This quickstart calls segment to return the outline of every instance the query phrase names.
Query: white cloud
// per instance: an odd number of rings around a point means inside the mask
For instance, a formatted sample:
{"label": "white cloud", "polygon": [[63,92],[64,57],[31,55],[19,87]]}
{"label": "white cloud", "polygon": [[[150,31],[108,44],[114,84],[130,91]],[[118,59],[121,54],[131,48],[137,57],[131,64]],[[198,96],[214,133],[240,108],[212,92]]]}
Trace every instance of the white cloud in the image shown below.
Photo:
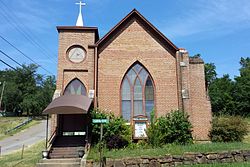
{"label": "white cloud", "polygon": [[51,24],[51,20],[54,17],[50,17],[50,16],[55,14],[54,10],[49,6],[51,5],[47,5],[46,8],[38,1],[30,0],[25,0],[23,1],[3,1],[0,3],[1,7],[1,13],[5,16],[2,16],[2,22],[4,26],[0,28],[0,31],[3,33],[8,32],[8,27],[16,27],[20,29],[20,27],[25,30],[30,31],[37,33],[43,33],[47,31]]}
{"label": "white cloud", "polygon": [[240,29],[246,28],[250,28],[250,0],[212,0],[208,1],[202,0],[196,0],[195,3],[187,5],[181,12],[181,17],[177,18],[173,18],[170,22],[166,23],[167,27],[163,28],[164,32],[171,37],[176,37],[187,36],[202,33],[207,33],[226,34],[234,32]]}

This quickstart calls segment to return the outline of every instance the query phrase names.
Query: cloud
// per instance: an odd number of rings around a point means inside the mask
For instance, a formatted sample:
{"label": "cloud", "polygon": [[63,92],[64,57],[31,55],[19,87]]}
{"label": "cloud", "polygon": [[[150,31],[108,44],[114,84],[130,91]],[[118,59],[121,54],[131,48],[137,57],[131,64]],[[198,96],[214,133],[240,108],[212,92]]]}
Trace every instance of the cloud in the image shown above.
{"label": "cloud", "polygon": [[250,0],[230,0],[232,1],[225,0],[213,0],[209,1],[201,0],[197,0],[194,4],[190,3],[185,6],[181,12],[180,17],[171,19],[168,23],[165,23],[167,27],[163,28],[163,31],[171,37],[175,38],[203,33],[214,34],[228,34],[236,31],[240,29],[249,28],[250,26]]}
{"label": "cloud", "polygon": [[37,33],[44,33],[50,28],[52,17],[49,16],[56,14],[50,5],[46,6],[46,10],[44,10],[45,8],[42,4],[37,2],[39,1],[24,0],[26,1],[9,1],[8,3],[3,1],[0,3],[1,7],[1,11],[3,20],[2,20],[4,27],[0,29],[3,34],[7,31],[8,31],[8,27],[15,27],[30,31]]}

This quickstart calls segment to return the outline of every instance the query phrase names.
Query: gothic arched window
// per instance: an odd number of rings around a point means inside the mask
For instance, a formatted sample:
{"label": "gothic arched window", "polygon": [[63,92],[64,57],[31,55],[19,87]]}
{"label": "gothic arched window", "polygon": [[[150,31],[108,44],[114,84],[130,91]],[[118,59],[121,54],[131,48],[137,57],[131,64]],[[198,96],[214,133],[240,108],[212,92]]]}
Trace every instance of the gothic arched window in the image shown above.
{"label": "gothic arched window", "polygon": [[141,116],[146,116],[149,120],[150,118],[150,113],[154,107],[154,91],[153,82],[148,72],[138,63],[136,63],[131,67],[125,75],[123,81],[122,80],[121,94],[122,112],[122,116],[125,120],[130,121],[132,117]]}
{"label": "gothic arched window", "polygon": [[81,81],[77,79],[73,79],[67,86],[65,89],[64,94],[65,95],[82,95],[86,96],[86,89],[84,85]]}

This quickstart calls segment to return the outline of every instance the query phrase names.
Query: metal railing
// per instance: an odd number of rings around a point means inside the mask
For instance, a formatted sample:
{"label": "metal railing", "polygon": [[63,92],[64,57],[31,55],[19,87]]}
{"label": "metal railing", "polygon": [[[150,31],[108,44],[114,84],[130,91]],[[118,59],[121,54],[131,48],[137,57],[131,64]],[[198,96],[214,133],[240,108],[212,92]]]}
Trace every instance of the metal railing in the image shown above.
{"label": "metal railing", "polygon": [[57,133],[57,126],[56,129],[54,131],[51,135],[47,142],[47,146],[46,150],[49,151],[56,137]]}
{"label": "metal railing", "polygon": [[25,121],[13,128],[6,131],[5,130],[5,134],[7,134],[20,128],[27,124],[33,120],[30,116],[28,119],[28,120]]}

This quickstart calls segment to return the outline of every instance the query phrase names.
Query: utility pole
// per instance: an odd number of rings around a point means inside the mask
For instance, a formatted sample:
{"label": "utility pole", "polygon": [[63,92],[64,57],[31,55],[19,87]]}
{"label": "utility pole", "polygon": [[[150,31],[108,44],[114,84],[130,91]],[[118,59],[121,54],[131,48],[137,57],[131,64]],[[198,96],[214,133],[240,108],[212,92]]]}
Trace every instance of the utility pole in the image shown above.
{"label": "utility pole", "polygon": [[[5,80],[3,83],[2,91],[1,91],[0,104],[0,109],[1,111],[2,100],[5,86]],[[1,83],[0,82],[0,84],[1,84]]]}

